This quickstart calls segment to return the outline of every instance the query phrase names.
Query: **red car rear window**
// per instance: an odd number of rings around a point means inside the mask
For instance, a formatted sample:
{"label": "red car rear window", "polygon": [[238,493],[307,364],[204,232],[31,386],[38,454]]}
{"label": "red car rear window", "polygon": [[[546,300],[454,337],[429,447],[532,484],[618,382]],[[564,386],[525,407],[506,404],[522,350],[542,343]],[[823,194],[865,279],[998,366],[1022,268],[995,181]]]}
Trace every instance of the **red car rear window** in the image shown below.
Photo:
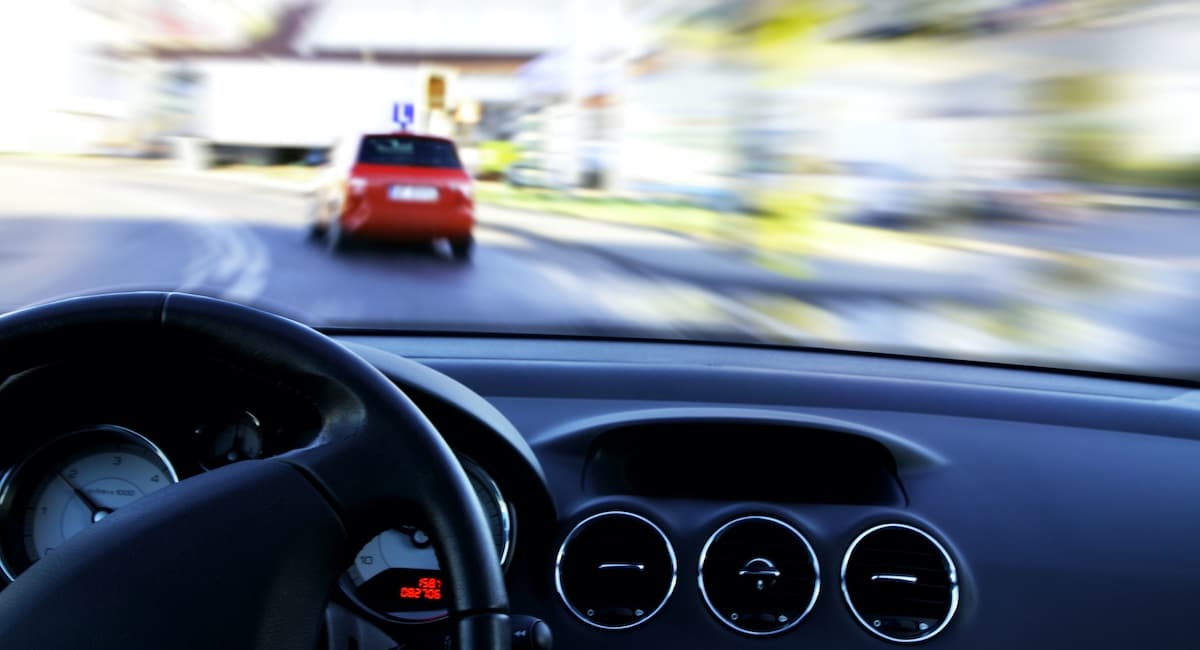
{"label": "red car rear window", "polygon": [[368,136],[363,139],[357,159],[359,163],[369,164],[457,169],[461,169],[462,165],[457,155],[455,147],[452,143],[438,140],[400,136]]}

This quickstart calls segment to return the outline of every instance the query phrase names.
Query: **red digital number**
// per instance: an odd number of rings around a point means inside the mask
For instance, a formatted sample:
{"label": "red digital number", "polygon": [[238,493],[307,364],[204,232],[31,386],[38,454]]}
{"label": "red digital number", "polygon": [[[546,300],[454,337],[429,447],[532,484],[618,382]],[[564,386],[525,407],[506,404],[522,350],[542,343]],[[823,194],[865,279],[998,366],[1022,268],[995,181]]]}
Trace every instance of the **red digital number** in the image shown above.
{"label": "red digital number", "polygon": [[442,585],[440,579],[429,577],[419,578],[418,584],[421,589],[440,589]]}
{"label": "red digital number", "polygon": [[420,599],[422,596],[422,589],[415,587],[401,587],[399,591],[400,598],[405,599]]}
{"label": "red digital number", "polygon": [[424,589],[424,595],[425,599],[430,600],[441,600],[442,597],[440,588],[436,589]]}

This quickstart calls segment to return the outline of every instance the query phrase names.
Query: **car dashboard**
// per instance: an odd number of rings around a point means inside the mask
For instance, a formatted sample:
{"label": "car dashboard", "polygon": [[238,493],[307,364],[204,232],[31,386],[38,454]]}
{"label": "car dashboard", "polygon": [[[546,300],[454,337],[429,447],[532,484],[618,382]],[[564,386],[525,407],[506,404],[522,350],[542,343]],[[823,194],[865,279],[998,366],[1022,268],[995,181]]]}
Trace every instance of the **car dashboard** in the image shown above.
{"label": "car dashboard", "polygon": [[[564,648],[885,648],[896,644],[956,648],[1189,646],[1191,597],[1200,587],[1199,538],[1200,394],[1187,385],[896,357],[694,343],[330,332],[402,388],[458,454],[486,512],[506,578],[513,613],[543,620]],[[305,387],[183,352],[117,360],[98,351],[64,356],[8,378],[0,388],[5,443],[0,449],[0,562],[10,579],[54,550],[55,536],[100,520],[106,508],[88,500],[130,498],[224,464],[283,453],[310,444],[321,424]],[[417,521],[401,521],[358,553],[330,597],[323,644],[331,649],[445,646],[444,580],[432,547],[437,532]]]}

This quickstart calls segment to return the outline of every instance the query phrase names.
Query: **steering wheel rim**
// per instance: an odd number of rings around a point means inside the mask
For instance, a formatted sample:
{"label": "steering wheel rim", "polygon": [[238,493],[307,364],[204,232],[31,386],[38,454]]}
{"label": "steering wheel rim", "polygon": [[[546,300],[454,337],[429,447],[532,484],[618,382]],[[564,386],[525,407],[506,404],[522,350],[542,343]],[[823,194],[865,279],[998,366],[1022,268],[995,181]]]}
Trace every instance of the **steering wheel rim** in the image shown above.
{"label": "steering wheel rim", "polygon": [[[462,648],[509,648],[506,592],[483,512],[456,457],[422,413],[379,371],[336,342],[295,321],[225,301],[181,293],[141,292],[83,297],[37,306],[0,317],[0,376],[96,349],[155,341],[210,353],[258,370],[317,379],[325,389],[322,429],[311,446],[268,459],[240,462],[199,475],[140,499],[66,542],[0,593],[0,647],[315,647],[324,606],[335,581],[361,545],[389,526],[398,510],[416,510],[437,533],[434,546],[451,585],[447,606],[454,637]],[[154,613],[151,622],[141,618],[147,607]]]}

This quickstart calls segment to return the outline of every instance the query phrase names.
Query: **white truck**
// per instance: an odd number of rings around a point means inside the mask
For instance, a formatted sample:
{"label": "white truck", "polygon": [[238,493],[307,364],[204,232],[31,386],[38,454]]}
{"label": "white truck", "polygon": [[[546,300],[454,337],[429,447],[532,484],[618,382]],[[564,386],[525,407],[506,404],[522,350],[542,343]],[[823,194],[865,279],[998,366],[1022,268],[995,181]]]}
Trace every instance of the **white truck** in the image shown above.
{"label": "white truck", "polygon": [[328,149],[347,133],[385,131],[397,128],[393,120],[393,104],[414,103],[414,130],[427,131],[431,118],[422,107],[426,105],[422,81],[428,78],[429,69],[421,66],[378,65],[358,62],[242,60],[206,59],[187,63],[188,79],[184,101],[183,137],[176,138],[176,155],[188,166],[208,166],[216,158],[277,162],[281,152]]}

